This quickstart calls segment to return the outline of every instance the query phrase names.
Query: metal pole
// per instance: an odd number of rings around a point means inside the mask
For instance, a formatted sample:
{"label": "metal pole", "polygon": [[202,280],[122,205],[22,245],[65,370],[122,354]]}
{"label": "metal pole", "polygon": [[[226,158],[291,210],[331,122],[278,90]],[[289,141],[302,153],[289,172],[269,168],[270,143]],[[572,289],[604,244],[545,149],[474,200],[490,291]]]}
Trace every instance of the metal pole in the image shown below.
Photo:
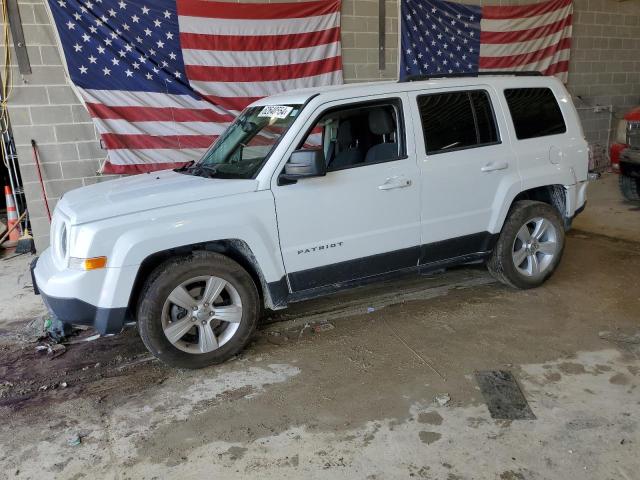
{"label": "metal pole", "polygon": [[612,132],[613,110],[613,105],[608,105],[609,115],[609,119],[607,141],[607,147],[605,153],[605,155],[609,164],[611,160],[610,157],[611,136]]}
{"label": "metal pole", "polygon": [[14,49],[20,73],[24,75],[27,74],[31,74],[32,72],[22,26],[20,13],[17,0],[4,0],[6,3],[8,18],[14,45]]}
{"label": "metal pole", "polygon": [[[16,212],[20,217],[20,204],[17,200],[16,190],[17,176],[15,176],[15,168],[11,159],[8,150],[6,138],[7,133],[4,129],[4,125],[2,125],[3,131],[0,140],[2,144],[3,153],[6,161],[5,165],[7,168],[12,194],[13,199],[16,206]],[[14,167],[12,173],[12,167],[11,169],[10,164]],[[14,180],[14,175],[15,177],[15,183]]]}
{"label": "metal pole", "polygon": [[379,70],[385,70],[386,66],[385,52],[386,42],[386,11],[385,0],[379,0],[379,63]]}
{"label": "metal pole", "polygon": [[7,134],[8,144],[11,161],[13,171],[15,180],[15,186],[14,195],[22,197],[22,206],[24,206],[26,211],[26,198],[24,194],[24,187],[20,183],[19,166],[17,153],[15,149],[15,143],[13,138],[8,130]]}

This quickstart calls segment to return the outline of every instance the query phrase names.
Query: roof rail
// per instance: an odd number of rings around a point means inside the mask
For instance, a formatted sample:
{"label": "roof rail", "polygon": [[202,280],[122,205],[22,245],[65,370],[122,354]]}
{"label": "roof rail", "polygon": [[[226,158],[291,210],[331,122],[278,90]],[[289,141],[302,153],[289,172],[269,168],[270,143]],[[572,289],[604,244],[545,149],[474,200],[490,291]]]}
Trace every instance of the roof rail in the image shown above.
{"label": "roof rail", "polygon": [[542,76],[542,73],[538,71],[493,71],[491,72],[459,73],[432,74],[418,75],[410,75],[398,81],[399,83],[419,81],[444,78],[459,78],[483,76],[500,76],[504,75],[511,76]]}

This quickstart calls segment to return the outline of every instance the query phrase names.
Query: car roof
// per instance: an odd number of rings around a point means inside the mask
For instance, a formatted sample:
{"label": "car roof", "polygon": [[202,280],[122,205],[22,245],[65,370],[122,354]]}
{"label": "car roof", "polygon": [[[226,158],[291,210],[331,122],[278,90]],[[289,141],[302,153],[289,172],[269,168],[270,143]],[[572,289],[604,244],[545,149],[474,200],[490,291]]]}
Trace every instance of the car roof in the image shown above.
{"label": "car roof", "polygon": [[302,104],[317,96],[324,97],[320,100],[336,100],[349,98],[364,97],[371,95],[389,94],[419,90],[458,87],[462,88],[483,85],[491,85],[498,88],[549,87],[553,85],[562,85],[557,78],[548,76],[483,75],[481,76],[474,76],[435,78],[406,82],[391,81],[354,83],[321,86],[292,90],[263,98],[254,102],[252,106],[294,104]]}

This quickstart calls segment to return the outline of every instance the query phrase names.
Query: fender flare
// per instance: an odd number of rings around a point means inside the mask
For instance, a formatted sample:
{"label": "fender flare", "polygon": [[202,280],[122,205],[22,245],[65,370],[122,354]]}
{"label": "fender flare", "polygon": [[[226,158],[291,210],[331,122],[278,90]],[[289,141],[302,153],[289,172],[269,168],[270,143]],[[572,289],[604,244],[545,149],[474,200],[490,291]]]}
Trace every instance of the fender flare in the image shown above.
{"label": "fender flare", "polygon": [[[542,201],[551,205],[557,209],[565,222],[565,227],[568,227],[568,219],[567,212],[568,204],[567,189],[564,185],[558,184],[542,184],[537,186],[529,188],[525,190],[516,190],[510,189],[509,194],[508,201],[505,201],[496,221],[492,226],[495,228],[494,233],[500,232],[513,205],[517,201],[521,199],[529,199]],[[546,190],[548,198],[542,198],[539,194]]]}
{"label": "fender flare", "polygon": [[268,282],[252,250],[246,241],[235,238],[214,240],[207,242],[190,244],[151,253],[141,262],[132,287],[128,305],[130,312],[134,314],[145,283],[150,274],[163,262],[173,257],[190,255],[197,251],[210,251],[222,254],[237,262],[251,275],[258,289],[264,307],[275,310],[287,307],[283,299],[287,295],[281,293],[278,289],[280,282]]}

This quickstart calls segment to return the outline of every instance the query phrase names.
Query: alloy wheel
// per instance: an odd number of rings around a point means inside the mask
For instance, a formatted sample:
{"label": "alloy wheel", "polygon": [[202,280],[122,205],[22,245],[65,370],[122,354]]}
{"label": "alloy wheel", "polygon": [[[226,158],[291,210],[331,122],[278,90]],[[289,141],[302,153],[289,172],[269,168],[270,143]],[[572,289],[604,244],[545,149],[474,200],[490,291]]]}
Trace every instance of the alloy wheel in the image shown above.
{"label": "alloy wheel", "polygon": [[197,354],[204,354],[215,350],[221,347],[230,340],[239,328],[242,317],[242,303],[239,293],[233,285],[224,279],[214,276],[198,276],[185,281],[173,289],[164,303],[162,314],[162,327],[167,340],[177,348],[188,353]]}
{"label": "alloy wheel", "polygon": [[542,217],[536,217],[526,221],[519,230],[514,241],[512,251],[512,256],[514,264],[519,272],[528,277],[539,277],[545,274],[552,264],[559,250],[558,233],[552,222]]}

